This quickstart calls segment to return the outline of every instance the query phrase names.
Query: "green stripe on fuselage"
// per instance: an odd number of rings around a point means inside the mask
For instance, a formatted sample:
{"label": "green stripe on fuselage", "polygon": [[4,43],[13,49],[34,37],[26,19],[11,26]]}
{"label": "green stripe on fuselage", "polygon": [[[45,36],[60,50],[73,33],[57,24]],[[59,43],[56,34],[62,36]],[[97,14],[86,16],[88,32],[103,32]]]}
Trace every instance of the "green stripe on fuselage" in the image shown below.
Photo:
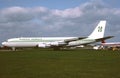
{"label": "green stripe on fuselage", "polygon": [[16,40],[12,41],[9,42],[50,42],[59,41],[61,40]]}

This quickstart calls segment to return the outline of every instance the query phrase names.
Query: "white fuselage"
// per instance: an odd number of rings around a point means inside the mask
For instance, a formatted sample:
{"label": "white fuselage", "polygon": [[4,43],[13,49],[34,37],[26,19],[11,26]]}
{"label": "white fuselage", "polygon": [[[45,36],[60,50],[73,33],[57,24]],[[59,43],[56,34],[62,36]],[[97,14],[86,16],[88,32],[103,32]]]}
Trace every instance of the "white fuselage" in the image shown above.
{"label": "white fuselage", "polygon": [[[49,44],[55,42],[63,42],[64,45],[64,41],[64,40],[74,38],[78,38],[76,37],[25,37],[21,38],[15,38],[9,39],[5,42],[2,43],[2,45],[9,47],[36,47],[40,44]],[[86,39],[79,40],[68,42],[70,43],[65,44],[67,46],[76,46],[89,43],[95,42],[95,40],[86,38]]]}
{"label": "white fuselage", "polygon": [[2,43],[2,45],[4,45],[8,47],[34,47],[39,46],[37,45],[43,43],[44,44],[57,41],[62,41],[66,39],[73,38],[75,37],[23,37],[21,38],[15,38],[9,39],[5,42]]}

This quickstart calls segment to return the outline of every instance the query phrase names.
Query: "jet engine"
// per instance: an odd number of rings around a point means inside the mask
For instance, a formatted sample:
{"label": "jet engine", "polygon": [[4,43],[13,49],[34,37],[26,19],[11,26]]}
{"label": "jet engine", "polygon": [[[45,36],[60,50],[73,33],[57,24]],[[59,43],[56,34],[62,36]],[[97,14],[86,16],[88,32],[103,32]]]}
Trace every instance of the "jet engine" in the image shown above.
{"label": "jet engine", "polygon": [[37,47],[44,48],[49,48],[51,46],[49,44],[41,43],[37,45],[39,46]]}
{"label": "jet engine", "polygon": [[40,43],[39,42],[38,47],[44,48],[48,48],[50,47],[59,46],[66,45],[66,43],[62,42],[50,42],[48,43]]}
{"label": "jet engine", "polygon": [[50,45],[53,46],[61,46],[67,44],[63,42],[51,42]]}

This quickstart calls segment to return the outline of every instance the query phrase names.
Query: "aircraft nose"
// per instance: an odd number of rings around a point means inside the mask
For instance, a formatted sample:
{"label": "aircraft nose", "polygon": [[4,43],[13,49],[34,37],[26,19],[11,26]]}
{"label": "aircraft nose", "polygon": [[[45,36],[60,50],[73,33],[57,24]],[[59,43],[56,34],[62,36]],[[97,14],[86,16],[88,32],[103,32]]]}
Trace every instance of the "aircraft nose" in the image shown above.
{"label": "aircraft nose", "polygon": [[6,45],[6,42],[2,42],[2,45]]}

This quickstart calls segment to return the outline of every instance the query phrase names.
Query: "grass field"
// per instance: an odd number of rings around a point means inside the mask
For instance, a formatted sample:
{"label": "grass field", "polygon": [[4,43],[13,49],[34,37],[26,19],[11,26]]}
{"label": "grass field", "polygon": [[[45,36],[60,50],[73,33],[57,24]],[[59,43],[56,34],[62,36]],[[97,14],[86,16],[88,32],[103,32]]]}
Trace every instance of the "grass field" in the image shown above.
{"label": "grass field", "polygon": [[0,78],[120,78],[120,52],[118,51],[107,51],[103,50],[99,51],[91,50],[71,50],[57,51],[49,50],[37,49],[33,49],[33,50],[15,51],[0,51]]}

